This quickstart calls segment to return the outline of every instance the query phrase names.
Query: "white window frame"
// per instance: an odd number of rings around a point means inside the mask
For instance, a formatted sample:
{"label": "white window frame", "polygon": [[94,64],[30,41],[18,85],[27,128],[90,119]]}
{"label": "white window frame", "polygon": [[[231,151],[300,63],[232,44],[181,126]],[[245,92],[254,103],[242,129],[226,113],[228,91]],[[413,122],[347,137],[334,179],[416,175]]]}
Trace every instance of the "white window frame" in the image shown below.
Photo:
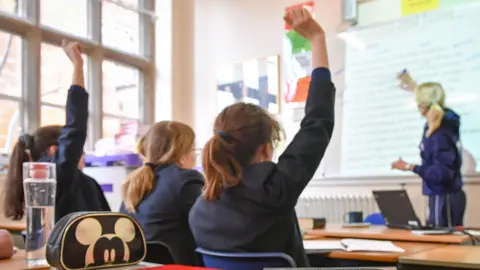
{"label": "white window frame", "polygon": [[107,60],[119,63],[139,70],[139,80],[140,124],[150,124],[154,122],[155,113],[154,109],[155,69],[154,59],[155,55],[155,18],[151,18],[155,10],[155,0],[138,0],[138,10],[151,12],[139,12],[139,42],[140,46],[138,55],[122,51],[102,44],[102,0],[87,0],[87,37],[85,38],[61,31],[45,25],[40,24],[40,10],[42,0],[19,0],[19,15],[0,11],[0,31],[13,34],[22,38],[22,96],[18,98],[0,94],[0,99],[15,100],[20,101],[20,126],[23,131],[31,132],[40,127],[41,111],[41,105],[65,109],[64,106],[41,102],[41,47],[42,43],[60,46],[62,39],[79,42],[85,49],[85,53],[88,57],[87,69],[88,75],[88,80],[87,84],[90,95],[89,142],[86,143],[90,146],[102,136],[102,121],[103,115],[122,119],[128,118],[103,113],[102,104],[103,81],[102,74],[102,61]]}

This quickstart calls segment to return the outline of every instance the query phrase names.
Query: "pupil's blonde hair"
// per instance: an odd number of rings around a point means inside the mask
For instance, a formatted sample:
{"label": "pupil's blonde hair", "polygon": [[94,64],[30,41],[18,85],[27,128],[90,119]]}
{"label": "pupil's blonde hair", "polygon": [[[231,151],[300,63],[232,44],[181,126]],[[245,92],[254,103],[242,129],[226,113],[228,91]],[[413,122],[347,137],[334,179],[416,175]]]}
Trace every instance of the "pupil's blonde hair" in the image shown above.
{"label": "pupil's blonde hair", "polygon": [[[152,125],[141,139],[137,145],[137,152],[146,163],[161,164],[175,164],[184,156],[189,154],[194,148],[195,138],[195,134],[192,128],[185,124],[174,121],[162,121]],[[150,193],[153,188],[155,180],[155,174],[151,167],[145,165],[130,173],[122,186],[123,201],[125,208],[128,212],[134,213],[138,204],[142,201],[145,196]]]}

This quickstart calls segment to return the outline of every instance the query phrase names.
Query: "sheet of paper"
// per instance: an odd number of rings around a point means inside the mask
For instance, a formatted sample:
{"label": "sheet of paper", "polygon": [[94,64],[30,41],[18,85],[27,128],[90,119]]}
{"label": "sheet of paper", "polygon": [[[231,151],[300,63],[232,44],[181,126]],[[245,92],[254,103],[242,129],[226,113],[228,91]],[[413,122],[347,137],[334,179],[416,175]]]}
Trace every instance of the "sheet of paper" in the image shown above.
{"label": "sheet of paper", "polygon": [[311,250],[321,250],[326,251],[341,250],[345,250],[345,248],[342,244],[342,240],[304,240],[303,243],[304,243],[304,247],[306,251]]}
{"label": "sheet of paper", "polygon": [[467,230],[467,232],[474,236],[480,236],[480,231],[476,230]]}
{"label": "sheet of paper", "polygon": [[352,252],[356,251],[377,252],[384,252],[401,253],[405,252],[405,250],[395,245],[390,241],[365,240],[355,239],[344,239],[340,242],[347,247],[346,251]]}
{"label": "sheet of paper", "polygon": [[448,230],[412,230],[412,234],[419,235],[443,235],[450,234],[452,233]]}

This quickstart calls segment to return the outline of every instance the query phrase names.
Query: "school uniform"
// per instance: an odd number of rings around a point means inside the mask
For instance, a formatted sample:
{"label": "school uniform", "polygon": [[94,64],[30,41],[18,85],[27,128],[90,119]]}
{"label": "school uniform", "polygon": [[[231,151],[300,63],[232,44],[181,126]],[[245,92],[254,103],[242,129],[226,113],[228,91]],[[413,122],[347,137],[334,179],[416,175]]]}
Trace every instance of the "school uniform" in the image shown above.
{"label": "school uniform", "polygon": [[88,110],[88,94],[84,88],[73,84],[68,91],[66,106],[66,123],[63,127],[58,142],[57,150],[53,156],[45,156],[39,160],[56,163],[56,179],[57,183],[56,190],[55,219],[57,221],[66,215],[74,212],[83,211],[110,211],[110,208],[106,200],[102,190],[96,181],[82,173],[78,168],[78,164],[84,152],[84,144],[86,140],[87,132]]}
{"label": "school uniform", "polygon": [[172,253],[173,258],[177,264],[188,265],[192,266],[197,265],[195,251],[197,247],[190,230],[188,223],[188,214],[192,205],[201,194],[204,183],[204,177],[197,171],[193,170],[183,169],[175,165],[158,165],[153,168],[155,176],[153,189],[140,203],[137,207],[135,213],[128,213],[122,203],[120,212],[128,214],[137,220],[141,226],[144,232],[147,241],[161,241],[169,247]]}
{"label": "school uniform", "polygon": [[463,226],[463,218],[466,206],[466,196],[462,188],[463,184],[461,172],[462,160],[460,138],[460,118],[456,113],[449,109],[445,109],[445,113],[440,127],[432,133],[430,137],[425,136],[428,126],[427,124],[424,129],[424,134],[420,146],[422,161],[422,165],[416,165],[413,171],[423,179],[423,194],[428,196],[429,203],[429,216],[426,224],[442,227]]}
{"label": "school uniform", "polygon": [[210,250],[228,252],[281,252],[290,255],[299,267],[309,266],[305,253],[302,238],[294,208],[300,195],[313,176],[318,167],[330,140],[334,124],[334,108],[335,90],[329,70],[324,68],[317,68],[312,73],[312,80],[310,87],[305,109],[306,114],[303,120],[299,131],[280,157],[277,164],[270,162],[263,162],[250,165],[243,168],[242,178],[239,184],[233,187],[225,188],[218,200],[207,201],[201,196],[197,201],[190,212],[189,219],[190,227],[198,246]]}

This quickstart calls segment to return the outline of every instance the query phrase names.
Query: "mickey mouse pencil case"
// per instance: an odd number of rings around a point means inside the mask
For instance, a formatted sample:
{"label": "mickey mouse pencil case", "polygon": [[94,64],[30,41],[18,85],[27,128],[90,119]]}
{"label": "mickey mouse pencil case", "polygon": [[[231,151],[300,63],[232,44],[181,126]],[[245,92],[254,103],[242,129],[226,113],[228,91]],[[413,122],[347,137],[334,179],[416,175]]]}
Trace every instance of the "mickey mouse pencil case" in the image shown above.
{"label": "mickey mouse pencil case", "polygon": [[119,267],[137,264],[143,260],[146,255],[146,244],[144,235],[142,230],[138,223],[130,216],[118,213],[106,212],[77,212],[68,215],[59,220],[53,229],[47,242],[46,255],[48,263],[52,266],[61,269],[69,270],[82,269],[93,269],[111,267]]}

